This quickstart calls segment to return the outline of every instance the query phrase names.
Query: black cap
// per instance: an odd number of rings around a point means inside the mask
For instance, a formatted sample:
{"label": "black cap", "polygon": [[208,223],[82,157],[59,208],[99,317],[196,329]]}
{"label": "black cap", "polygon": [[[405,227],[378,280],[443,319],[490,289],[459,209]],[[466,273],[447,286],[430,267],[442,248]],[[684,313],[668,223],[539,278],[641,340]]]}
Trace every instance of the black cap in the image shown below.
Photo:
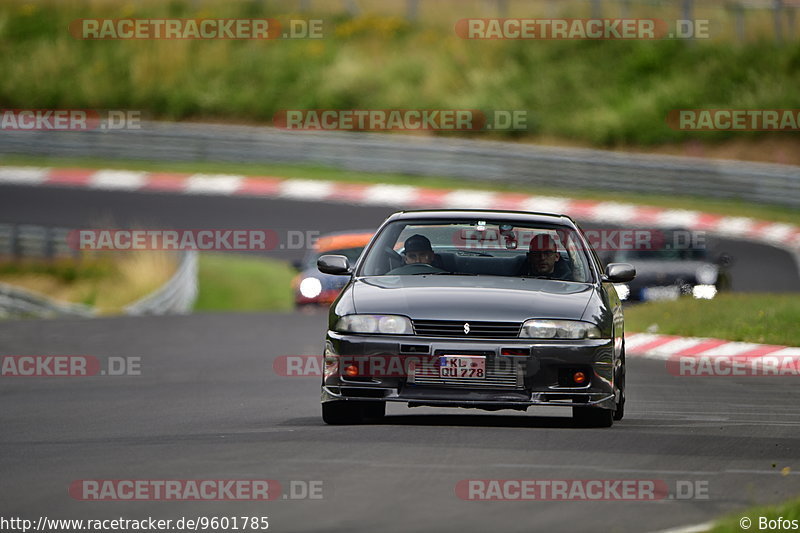
{"label": "black cap", "polygon": [[416,252],[433,251],[430,240],[426,237],[420,234],[415,234],[405,240],[404,247],[404,252]]}

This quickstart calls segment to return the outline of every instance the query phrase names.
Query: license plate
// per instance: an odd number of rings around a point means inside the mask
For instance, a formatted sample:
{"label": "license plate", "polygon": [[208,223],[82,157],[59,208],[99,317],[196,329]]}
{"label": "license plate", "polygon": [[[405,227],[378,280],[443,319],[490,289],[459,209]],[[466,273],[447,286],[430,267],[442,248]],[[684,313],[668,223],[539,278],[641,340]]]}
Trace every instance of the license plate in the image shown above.
{"label": "license plate", "polygon": [[439,374],[441,378],[458,378],[480,380],[486,379],[486,356],[452,356],[448,355],[440,357]]}

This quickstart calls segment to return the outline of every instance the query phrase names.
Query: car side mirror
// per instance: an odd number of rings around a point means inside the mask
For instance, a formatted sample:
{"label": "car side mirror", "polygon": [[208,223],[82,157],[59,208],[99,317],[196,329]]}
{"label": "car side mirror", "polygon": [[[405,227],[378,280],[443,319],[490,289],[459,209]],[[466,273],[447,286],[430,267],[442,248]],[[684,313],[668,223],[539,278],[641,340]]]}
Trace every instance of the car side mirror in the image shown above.
{"label": "car side mirror", "polygon": [[352,273],[352,269],[346,256],[342,255],[323,255],[317,259],[317,267],[320,272],[333,275],[348,275]]}
{"label": "car side mirror", "polygon": [[636,275],[636,270],[633,265],[626,263],[609,263],[606,268],[605,273],[605,279],[610,282],[621,283],[628,282],[634,279]]}

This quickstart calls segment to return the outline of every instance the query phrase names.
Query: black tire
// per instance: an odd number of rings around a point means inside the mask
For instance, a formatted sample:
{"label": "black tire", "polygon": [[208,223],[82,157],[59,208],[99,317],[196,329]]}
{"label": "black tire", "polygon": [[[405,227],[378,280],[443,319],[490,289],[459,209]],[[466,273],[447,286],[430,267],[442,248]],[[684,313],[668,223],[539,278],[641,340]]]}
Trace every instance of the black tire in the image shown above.
{"label": "black tire", "polygon": [[623,420],[626,399],[625,396],[625,365],[624,352],[623,352],[621,368],[616,378],[617,387],[620,392],[620,401],[616,403],[613,420],[618,421]]}
{"label": "black tire", "polygon": [[583,427],[612,427],[614,419],[614,410],[592,407],[573,407],[573,419],[578,426]]}
{"label": "black tire", "polygon": [[331,425],[340,425],[359,424],[363,423],[364,417],[364,409],[360,403],[353,401],[331,401],[322,403],[322,416],[324,423]]}

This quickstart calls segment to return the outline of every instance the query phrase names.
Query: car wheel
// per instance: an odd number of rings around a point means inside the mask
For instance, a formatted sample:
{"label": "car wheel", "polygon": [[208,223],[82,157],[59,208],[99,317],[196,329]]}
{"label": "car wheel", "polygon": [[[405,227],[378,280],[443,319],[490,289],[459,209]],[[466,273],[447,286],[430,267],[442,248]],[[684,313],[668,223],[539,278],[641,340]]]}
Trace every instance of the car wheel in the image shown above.
{"label": "car wheel", "polygon": [[625,400],[625,373],[626,375],[625,366],[624,351],[623,354],[621,367],[616,379],[617,384],[620,394],[620,401],[616,403],[614,414],[614,420],[617,421],[622,420],[624,416]]}
{"label": "car wheel", "polygon": [[614,419],[614,410],[592,407],[573,407],[573,419],[578,426],[585,427],[612,427]]}
{"label": "car wheel", "polygon": [[364,408],[360,403],[353,401],[331,401],[322,404],[322,416],[323,420],[326,424],[335,425],[360,424],[364,419]]}

